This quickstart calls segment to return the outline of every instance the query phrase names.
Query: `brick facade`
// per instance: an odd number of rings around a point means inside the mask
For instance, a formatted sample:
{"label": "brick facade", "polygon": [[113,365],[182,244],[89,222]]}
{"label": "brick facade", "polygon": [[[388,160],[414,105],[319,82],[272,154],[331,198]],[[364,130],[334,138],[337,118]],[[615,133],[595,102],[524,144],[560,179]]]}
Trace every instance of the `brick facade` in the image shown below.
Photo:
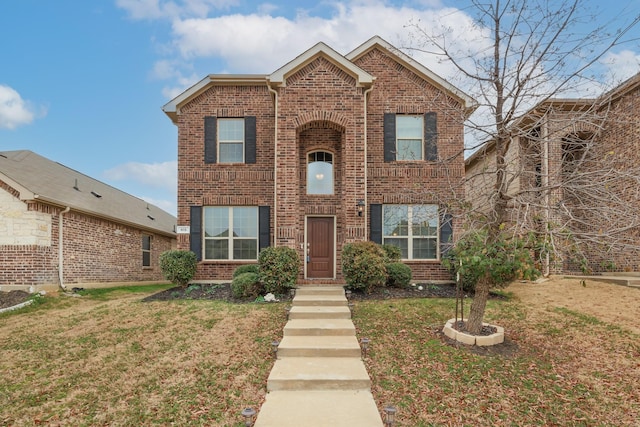
{"label": "brick facade", "polygon": [[[307,220],[313,216],[335,218],[335,276],[326,278],[338,282],[343,278],[340,270],[341,248],[346,243],[371,239],[371,205],[396,204],[434,204],[443,206],[454,194],[460,197],[464,193],[463,124],[470,102],[447,84],[407,58],[398,55],[394,49],[379,38],[374,38],[364,47],[343,57],[321,43],[270,76],[209,77],[164,107],[178,128],[178,225],[190,226],[192,208],[211,206],[266,206],[270,208],[270,245],[294,247],[304,262],[308,239]],[[416,114],[434,113],[437,118],[437,159],[385,163],[383,120],[385,113]],[[249,164],[205,163],[204,158],[205,146],[204,121],[209,117],[256,117],[256,162]],[[333,158],[334,181],[333,194],[307,194],[307,161],[309,154],[316,151],[330,152]],[[245,261],[210,261],[199,262],[196,280],[229,280],[234,269]],[[411,266],[415,280],[451,280],[450,274],[441,266],[440,260],[406,262]],[[179,234],[178,247],[185,250],[193,247],[193,235]],[[366,203],[362,216],[357,213],[358,201]],[[299,278],[301,283],[310,283],[304,269]],[[454,219],[454,230],[461,225]]]}

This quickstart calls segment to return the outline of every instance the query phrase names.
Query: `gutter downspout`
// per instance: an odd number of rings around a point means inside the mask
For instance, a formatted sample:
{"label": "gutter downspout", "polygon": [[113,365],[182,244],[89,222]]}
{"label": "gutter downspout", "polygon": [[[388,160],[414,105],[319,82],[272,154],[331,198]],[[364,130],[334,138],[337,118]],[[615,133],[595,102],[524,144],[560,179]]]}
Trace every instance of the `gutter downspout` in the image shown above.
{"label": "gutter downspout", "polygon": [[63,215],[70,211],[70,206],[67,206],[64,210],[60,211],[59,216],[59,238],[58,247],[59,251],[58,256],[58,266],[59,284],[63,291],[67,291],[66,286],[64,283],[63,266],[64,266],[63,259]]}
{"label": "gutter downspout", "polygon": [[278,211],[277,208],[278,204],[277,199],[277,170],[277,160],[278,138],[278,93],[268,83],[268,89],[274,96],[274,108],[275,112],[274,131],[274,188],[273,211],[273,246],[276,247],[277,245],[277,215]]}
{"label": "gutter downspout", "polygon": [[364,210],[365,237],[365,241],[368,241],[370,237],[369,232],[370,227],[367,227],[368,217],[368,167],[367,154],[368,156],[367,148],[368,144],[367,135],[367,128],[368,124],[367,117],[367,97],[369,93],[373,90],[373,86],[364,91],[364,135],[363,134],[364,142],[364,201],[365,205]]}

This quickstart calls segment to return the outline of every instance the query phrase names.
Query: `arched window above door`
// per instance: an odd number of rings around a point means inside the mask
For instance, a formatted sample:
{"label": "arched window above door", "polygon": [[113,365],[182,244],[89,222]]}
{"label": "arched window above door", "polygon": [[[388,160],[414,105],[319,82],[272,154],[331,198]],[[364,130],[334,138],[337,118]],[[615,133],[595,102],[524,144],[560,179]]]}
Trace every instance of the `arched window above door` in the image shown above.
{"label": "arched window above door", "polygon": [[307,170],[307,194],[314,195],[312,194],[321,195],[334,194],[334,179],[333,158],[333,154],[329,152],[319,151],[308,153]]}

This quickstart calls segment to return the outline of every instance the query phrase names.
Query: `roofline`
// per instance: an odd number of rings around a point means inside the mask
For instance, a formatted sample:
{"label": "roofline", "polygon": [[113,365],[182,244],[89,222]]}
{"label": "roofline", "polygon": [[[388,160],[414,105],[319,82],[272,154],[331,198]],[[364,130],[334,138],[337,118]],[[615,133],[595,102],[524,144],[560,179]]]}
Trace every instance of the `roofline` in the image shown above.
{"label": "roofline", "polygon": [[346,71],[355,78],[357,87],[368,87],[373,84],[375,77],[356,65],[347,58],[339,53],[323,42],[319,42],[268,76],[269,83],[275,85],[283,87],[286,86],[286,80],[287,76],[293,74],[313,60],[318,56],[322,56],[342,69]]}
{"label": "roofline", "polygon": [[364,43],[346,55],[346,58],[351,61],[354,61],[374,47],[378,46],[401,59],[409,69],[424,76],[434,84],[442,89],[455,95],[464,105],[466,117],[468,117],[477,109],[478,104],[474,99],[423,65],[413,59],[383,39],[379,36],[374,36]]}
{"label": "roofline", "polygon": [[41,202],[61,208],[69,207],[74,211],[89,215],[93,217],[108,220],[112,222],[129,226],[138,229],[145,230],[170,237],[176,237],[176,232],[168,232],[164,230],[140,224],[122,220],[122,219],[106,215],[101,215],[95,212],[75,207],[73,204],[69,204],[58,200],[36,194],[34,194],[33,198],[27,199],[22,198],[20,199],[27,203]]}
{"label": "roofline", "polygon": [[602,94],[598,99],[600,103],[604,103],[615,100],[623,96],[628,92],[640,86],[640,72],[633,76],[618,85],[614,88]]}
{"label": "roofline", "polygon": [[177,124],[177,118],[184,103],[199,95],[205,91],[212,85],[267,85],[267,75],[241,74],[210,74],[195,84],[167,103],[162,108],[163,112],[171,119],[174,124]]}

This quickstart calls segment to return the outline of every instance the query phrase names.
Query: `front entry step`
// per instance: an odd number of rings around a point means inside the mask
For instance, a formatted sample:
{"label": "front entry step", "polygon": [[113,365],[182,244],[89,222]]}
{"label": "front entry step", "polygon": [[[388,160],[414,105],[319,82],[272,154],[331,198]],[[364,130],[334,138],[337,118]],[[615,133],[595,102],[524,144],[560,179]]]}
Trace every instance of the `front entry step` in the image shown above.
{"label": "front entry step", "polygon": [[297,306],[347,306],[347,298],[343,295],[335,295],[331,294],[325,295],[299,295],[297,294],[293,300],[293,304]]}
{"label": "front entry step", "polygon": [[284,336],[325,336],[348,335],[355,336],[355,327],[353,323],[350,319],[292,319],[284,326]]}
{"label": "front entry step", "polygon": [[327,391],[274,391],[268,393],[254,426],[259,427],[287,426],[322,427],[383,427],[382,420],[370,391],[343,391],[329,390]]}
{"label": "front entry step", "polygon": [[329,286],[304,286],[296,289],[296,296],[319,295],[330,295],[343,296],[345,295],[345,291],[343,287]]}
{"label": "front entry step", "polygon": [[370,390],[371,382],[364,365],[359,358],[323,357],[288,357],[277,360],[268,378],[267,391],[292,390]]}
{"label": "front entry step", "polygon": [[300,306],[294,305],[289,312],[289,319],[351,319],[351,312],[347,305],[334,307],[332,306]]}
{"label": "front entry step", "polygon": [[355,336],[284,336],[278,347],[277,358],[292,357],[354,357],[359,358],[361,355],[361,350],[358,342]]}

